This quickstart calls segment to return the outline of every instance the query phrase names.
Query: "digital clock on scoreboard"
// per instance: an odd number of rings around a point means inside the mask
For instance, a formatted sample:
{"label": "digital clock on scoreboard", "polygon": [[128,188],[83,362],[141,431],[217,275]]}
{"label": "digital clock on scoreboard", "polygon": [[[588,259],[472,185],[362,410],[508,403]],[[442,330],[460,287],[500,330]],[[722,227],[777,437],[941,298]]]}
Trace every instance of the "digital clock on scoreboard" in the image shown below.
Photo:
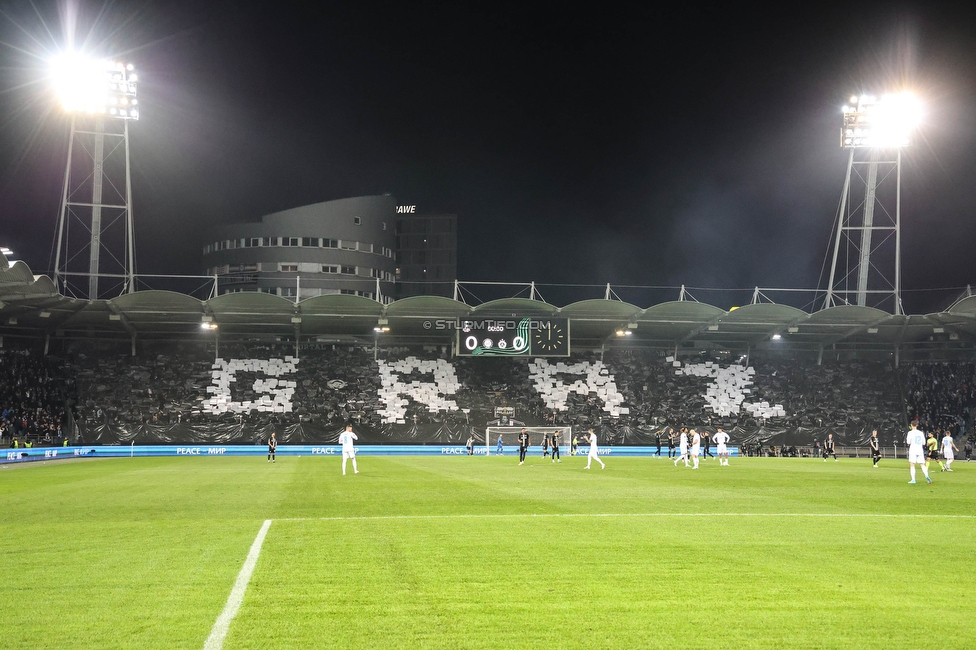
{"label": "digital clock on scoreboard", "polygon": [[467,356],[570,356],[570,327],[569,320],[565,318],[526,318],[465,320],[458,323],[457,332],[457,354]]}

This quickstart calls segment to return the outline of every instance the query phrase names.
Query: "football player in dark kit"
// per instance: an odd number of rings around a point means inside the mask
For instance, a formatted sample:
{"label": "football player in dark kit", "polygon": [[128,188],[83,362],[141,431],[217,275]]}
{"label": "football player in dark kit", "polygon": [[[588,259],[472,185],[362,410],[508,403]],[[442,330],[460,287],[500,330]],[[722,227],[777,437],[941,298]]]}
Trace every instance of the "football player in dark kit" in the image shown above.
{"label": "football player in dark kit", "polygon": [[701,435],[701,444],[703,453],[702,454],[702,459],[709,457],[715,457],[710,453],[711,437],[711,433],[706,429]]}
{"label": "football player in dark kit", "polygon": [[660,457],[661,453],[661,436],[659,431],[655,436],[657,451],[656,449],[656,454],[659,458]]}
{"label": "football player in dark kit", "polygon": [[551,436],[551,444],[552,448],[551,457],[553,463],[557,462],[561,462],[559,446],[560,444],[560,434],[558,431],[554,431]]}
{"label": "football player in dark kit", "polygon": [[838,459],[835,452],[834,445],[833,437],[831,432],[824,442],[823,451],[823,459],[825,463],[828,456],[833,456],[836,463]]}
{"label": "football player in dark kit", "polygon": [[879,440],[877,434],[877,430],[873,430],[869,443],[874,467],[878,467],[878,463],[881,457]]}
{"label": "football player in dark kit", "polygon": [[519,465],[524,464],[525,457],[529,446],[529,436],[526,429],[524,427],[518,435],[519,453]]}
{"label": "football player in dark kit", "polygon": [[674,455],[675,449],[675,437],[673,429],[669,429],[668,436],[668,456],[670,459]]}
{"label": "football player in dark kit", "polygon": [[275,458],[275,454],[277,445],[277,441],[273,430],[268,441],[268,462],[272,463],[276,462]]}

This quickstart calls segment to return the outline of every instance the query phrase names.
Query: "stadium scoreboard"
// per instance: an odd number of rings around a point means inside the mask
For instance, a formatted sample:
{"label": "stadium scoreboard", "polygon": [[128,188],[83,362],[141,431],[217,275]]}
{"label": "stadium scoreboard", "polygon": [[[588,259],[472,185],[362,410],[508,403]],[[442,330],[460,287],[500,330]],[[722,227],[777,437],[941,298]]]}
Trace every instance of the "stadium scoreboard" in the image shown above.
{"label": "stadium scoreboard", "polygon": [[506,319],[476,319],[459,321],[457,328],[457,354],[461,356],[527,356],[569,357],[570,353],[570,321],[565,318],[516,318]]}

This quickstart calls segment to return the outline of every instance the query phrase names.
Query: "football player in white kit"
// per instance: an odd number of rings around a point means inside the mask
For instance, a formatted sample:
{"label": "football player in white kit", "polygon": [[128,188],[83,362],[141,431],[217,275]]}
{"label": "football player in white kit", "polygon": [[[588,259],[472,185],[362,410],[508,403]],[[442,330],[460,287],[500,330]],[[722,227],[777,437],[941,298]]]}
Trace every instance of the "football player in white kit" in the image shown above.
{"label": "football player in white kit", "polygon": [[675,467],[679,461],[683,460],[687,468],[689,466],[688,459],[688,433],[686,428],[682,428],[680,432],[679,445],[679,456],[674,461]]}
{"label": "football player in white kit", "polygon": [[339,442],[342,446],[342,474],[346,476],[346,467],[347,459],[351,459],[354,473],[359,474],[358,470],[355,455],[354,441],[359,437],[352,431],[352,425],[347,425],[344,431],[340,435]]}
{"label": "football player in white kit", "polygon": [[728,466],[729,453],[727,447],[727,443],[730,438],[729,434],[723,431],[722,427],[718,427],[716,433],[711,437],[717,446],[717,455],[720,462],[720,466],[724,465]]}
{"label": "football player in white kit", "polygon": [[692,429],[690,432],[692,440],[691,452],[691,456],[693,463],[693,469],[699,469],[699,458],[701,451],[701,436],[696,430]]}
{"label": "football player in white kit", "polygon": [[945,463],[945,471],[952,472],[951,464],[954,459],[954,451],[958,451],[958,448],[955,446],[954,441],[948,431],[941,441],[942,445],[942,452]]}
{"label": "football player in white kit", "polygon": [[910,473],[911,479],[908,484],[915,484],[916,471],[915,464],[920,465],[928,483],[932,483],[926,464],[925,455],[925,435],[913,425],[913,427],[908,433],[906,437],[906,442],[908,446],[908,460],[910,464]]}
{"label": "football player in white kit", "polygon": [[590,444],[590,447],[588,455],[588,461],[586,467],[583,469],[589,469],[592,460],[596,460],[601,465],[601,469],[605,469],[605,464],[598,457],[598,439],[592,428],[588,430],[588,435],[584,435],[584,436]]}

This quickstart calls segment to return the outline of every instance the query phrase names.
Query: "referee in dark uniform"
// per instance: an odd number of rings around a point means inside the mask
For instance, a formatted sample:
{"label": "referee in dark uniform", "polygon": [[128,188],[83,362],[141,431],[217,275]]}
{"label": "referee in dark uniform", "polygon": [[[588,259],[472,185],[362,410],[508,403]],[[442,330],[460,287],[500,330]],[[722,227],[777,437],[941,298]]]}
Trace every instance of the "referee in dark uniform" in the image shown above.
{"label": "referee in dark uniform", "polygon": [[877,430],[873,430],[869,441],[874,467],[878,467],[878,463],[881,457],[879,440]]}
{"label": "referee in dark uniform", "polygon": [[273,430],[268,441],[268,462],[275,463],[275,454],[277,445],[277,441]]}
{"label": "referee in dark uniform", "polygon": [[529,436],[526,429],[523,428],[518,436],[520,465],[524,464],[524,462],[529,444]]}

